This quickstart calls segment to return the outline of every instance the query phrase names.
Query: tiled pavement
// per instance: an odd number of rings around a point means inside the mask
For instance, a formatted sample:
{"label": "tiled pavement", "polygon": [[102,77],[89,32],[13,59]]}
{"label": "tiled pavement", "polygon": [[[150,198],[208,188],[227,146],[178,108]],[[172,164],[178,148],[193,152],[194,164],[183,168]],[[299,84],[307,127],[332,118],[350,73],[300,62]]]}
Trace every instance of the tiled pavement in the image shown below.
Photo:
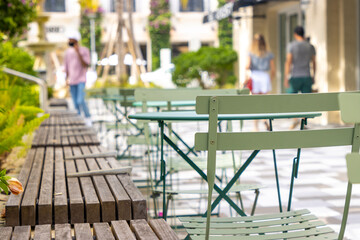
{"label": "tiled pavement", "polygon": [[[295,182],[292,209],[306,208],[326,222],[337,232],[340,226],[346,189],[346,178],[345,154],[349,152],[350,147],[328,147],[330,148],[303,149],[301,155],[299,177]],[[280,211],[276,191],[273,160],[271,151],[264,151],[259,153],[257,157],[244,173],[241,178],[242,183],[253,183],[267,185],[261,191],[255,215],[256,214]],[[287,205],[288,193],[292,164],[292,160],[296,155],[296,150],[276,150],[281,190],[281,197],[285,209]],[[346,238],[354,240],[360,239],[360,186],[354,186],[350,212],[346,234]],[[200,213],[205,210],[206,201],[193,200],[200,197],[199,195],[180,195],[172,202],[169,214],[175,213],[180,214],[198,213],[200,201]],[[194,171],[186,171],[179,174],[173,174],[174,186],[183,189],[195,189],[206,186],[199,179]],[[195,131],[206,130],[207,123],[174,123],[173,128],[191,145],[193,141]],[[291,124],[291,120],[275,120],[274,125],[274,130],[287,130]],[[105,147],[114,148],[114,139],[112,133],[105,134],[100,133]],[[250,208],[254,197],[253,192],[246,192],[242,195],[247,212]],[[144,167],[135,168],[133,172],[135,179],[147,175]],[[223,202],[220,209],[220,215],[227,216],[233,214],[228,207],[227,203]],[[247,121],[244,125],[244,131],[251,131],[253,127],[253,121]],[[93,115],[93,120],[97,119],[94,101],[89,102]],[[309,128],[323,128],[309,120]],[[145,148],[138,148],[138,154],[143,155]],[[228,169],[226,174],[230,177],[233,173],[233,169]],[[179,223],[174,219],[168,219],[170,223],[175,225]],[[243,159],[249,156],[249,152],[242,152]],[[152,123],[152,129],[157,129],[157,123]],[[111,120],[111,115],[107,113],[105,119]],[[180,236],[184,236],[183,230],[178,230]],[[153,208],[150,200],[149,209]],[[235,123],[235,131],[239,124]],[[132,165],[137,166],[136,161]]]}

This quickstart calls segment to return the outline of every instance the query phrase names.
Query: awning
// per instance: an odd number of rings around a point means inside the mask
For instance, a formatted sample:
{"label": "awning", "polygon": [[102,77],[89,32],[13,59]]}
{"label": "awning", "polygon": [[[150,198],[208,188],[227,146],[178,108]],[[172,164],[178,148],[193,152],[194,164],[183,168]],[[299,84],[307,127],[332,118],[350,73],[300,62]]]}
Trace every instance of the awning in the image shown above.
{"label": "awning", "polygon": [[304,0],[236,0],[238,1],[230,2],[228,3],[223,6],[215,11],[210,13],[203,18],[203,23],[205,23],[213,21],[217,21],[230,17],[235,10],[236,12],[239,8],[244,7],[251,6],[272,1],[273,2],[295,1],[299,1],[301,2]]}

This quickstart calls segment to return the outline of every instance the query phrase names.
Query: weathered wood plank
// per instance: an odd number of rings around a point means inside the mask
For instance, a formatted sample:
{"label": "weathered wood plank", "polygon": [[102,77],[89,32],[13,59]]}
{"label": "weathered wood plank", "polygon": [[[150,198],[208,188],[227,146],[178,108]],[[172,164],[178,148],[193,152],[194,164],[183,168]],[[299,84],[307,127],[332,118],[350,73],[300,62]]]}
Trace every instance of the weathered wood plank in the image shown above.
{"label": "weathered wood plank", "polygon": [[135,185],[128,174],[122,174],[117,176],[126,191],[130,197],[132,201],[132,219],[147,219],[147,207],[146,200],[140,191]]}
{"label": "weathered wood plank", "polygon": [[55,240],[72,240],[71,231],[71,225],[67,223],[65,224],[55,224]]}
{"label": "weathered wood plank", "polygon": [[178,236],[176,234],[170,226],[166,223],[164,219],[151,219],[149,222],[150,227],[151,227],[160,240],[179,240]]}
{"label": "weathered wood plank", "polygon": [[141,219],[137,219],[139,220],[131,220],[130,223],[130,227],[133,231],[135,234],[137,239],[140,240],[160,240],[152,230],[146,221],[147,220]]}
{"label": "weathered wood plank", "polygon": [[38,223],[41,224],[51,224],[52,222],[52,209],[53,187],[53,180],[54,158],[54,148],[52,147],[47,147],[46,150],[45,158],[44,163],[44,168],[42,172],[42,178],[40,188],[40,192],[38,206]]}
{"label": "weathered wood plank", "polygon": [[35,226],[36,222],[36,204],[38,196],[39,191],[40,181],[45,150],[44,148],[38,148],[36,151],[35,157],[27,186],[23,198],[21,205],[21,225],[28,225]]}
{"label": "weathered wood plank", "polygon": [[116,239],[117,240],[136,240],[134,233],[131,230],[128,224],[125,220],[121,220],[119,221],[112,221],[111,224],[111,229]]}
{"label": "weathered wood plank", "polygon": [[[128,174],[119,174],[117,176],[126,191],[130,197],[132,202],[132,219],[147,219],[147,206],[145,197],[144,197],[140,191],[135,185]],[[109,164],[112,168],[116,168],[120,166],[119,165],[115,158],[106,158]]]}
{"label": "weathered wood plank", "polygon": [[[69,196],[70,210],[70,222],[71,224],[78,223],[83,223],[84,221],[85,212],[84,208],[84,204],[80,187],[79,180],[76,178],[67,178],[67,183]],[[66,169],[68,173],[71,173],[76,172],[76,169],[74,160],[67,160],[65,161],[66,165]],[[72,151],[70,147],[64,147],[64,152],[65,156],[73,156]]]}
{"label": "weathered wood plank", "polygon": [[55,172],[54,195],[54,219],[55,223],[67,223],[68,221],[68,207],[66,183],[65,174],[63,155],[63,149],[59,147],[55,147]]}
{"label": "weathered wood plank", "polygon": [[75,239],[78,240],[93,240],[92,233],[91,234],[90,224],[88,223],[79,223],[74,225],[75,235]]}
{"label": "weathered wood plank", "polygon": [[12,227],[1,227],[0,230],[0,239],[3,240],[9,240],[11,239],[12,231]]}
{"label": "weathered wood plank", "polygon": [[51,240],[51,225],[49,224],[45,225],[36,225],[35,227],[35,231],[33,240]]}
{"label": "weathered wood plank", "polygon": [[[105,177],[110,188],[115,198],[117,207],[117,215],[118,215],[117,219],[122,220],[132,220],[131,200],[129,196],[118,178],[114,175],[106,175]],[[101,169],[111,169],[109,164],[108,163],[105,159],[106,158],[96,158],[97,161]],[[96,146],[90,146],[90,148],[93,153],[100,152],[98,147]]]}
{"label": "weathered wood plank", "polygon": [[15,226],[12,237],[12,240],[30,240],[31,234],[31,227],[29,226]]}
{"label": "weathered wood plank", "polygon": [[[80,182],[84,197],[85,201],[86,222],[90,223],[99,222],[100,222],[100,203],[97,195],[92,181],[90,177],[80,177]],[[75,160],[78,172],[79,171],[87,171],[88,169],[87,167],[84,159],[79,159]],[[73,151],[75,155],[77,155],[81,154],[79,147],[73,147]]]}
{"label": "weathered wood plank", "polygon": [[[23,194],[15,195],[11,194],[5,206],[6,210],[6,225],[9,226],[16,226],[20,225],[20,204],[23,197],[24,193]],[[26,190],[27,185],[29,176],[31,171],[36,151],[36,149],[30,149],[28,153],[23,166],[18,177],[19,181],[23,184],[24,189]]]}
{"label": "weathered wood plank", "polygon": [[[94,176],[92,177],[94,184],[95,188],[99,198],[101,205],[101,213],[102,221],[105,222],[109,222],[116,219],[116,213],[115,200],[109,187],[106,181],[104,176]],[[99,170],[99,167],[96,162],[94,158],[87,158],[85,160],[90,171],[91,170]],[[81,146],[82,153],[85,154],[89,154],[91,153],[88,147],[84,146]]]}
{"label": "weathered wood plank", "polygon": [[111,231],[110,227],[108,223],[94,223],[93,227],[94,231],[94,236],[95,234],[96,239],[107,240],[115,240],[115,239]]}

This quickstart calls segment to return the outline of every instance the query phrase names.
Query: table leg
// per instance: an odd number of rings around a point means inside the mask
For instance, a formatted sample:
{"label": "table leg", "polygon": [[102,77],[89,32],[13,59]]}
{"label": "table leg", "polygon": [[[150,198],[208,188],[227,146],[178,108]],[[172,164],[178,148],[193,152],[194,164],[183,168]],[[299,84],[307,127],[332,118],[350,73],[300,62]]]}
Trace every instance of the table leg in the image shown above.
{"label": "table leg", "polygon": [[[177,134],[171,127],[171,129],[169,127],[169,130],[172,130],[171,131],[175,136],[178,140],[179,140],[185,145],[188,150],[189,151],[185,154],[187,155],[191,152],[192,153],[196,156],[197,156],[199,155],[195,152],[193,146],[192,148]],[[166,124],[164,125],[168,127],[168,125]]]}
{"label": "table leg", "polygon": [[[282,212],[282,206],[281,195],[279,182],[278,171],[277,167],[276,154],[275,149],[272,150],[273,156],[274,166],[276,182],[277,190],[279,205],[280,212]],[[273,131],[272,120],[273,119],[269,119],[269,125],[270,131]]]}
{"label": "table leg", "polygon": [[[297,156],[294,158],[293,163],[293,169],[291,179],[289,195],[287,211],[290,211],[291,209],[292,199],[294,183],[295,178],[299,177],[298,176],[299,163],[300,159],[301,150],[299,147],[297,151]],[[300,130],[303,130],[305,125],[307,124],[307,119],[305,118],[301,120],[301,125]]]}
{"label": "table leg", "polygon": [[[226,195],[229,190],[232,186],[237,180],[237,179],[255,157],[259,151],[260,150],[257,150],[253,152],[253,153],[239,170],[237,173],[229,183],[225,189],[223,190],[216,184],[214,184],[214,188],[218,193],[219,194],[218,198],[220,198],[218,202],[222,199],[226,200],[229,204],[238,214],[242,216],[246,216],[246,215],[237,205],[237,204],[232,201],[229,196]],[[207,175],[189,158],[182,150],[178,148],[176,144],[174,144],[165,134],[164,136],[164,140],[182,157],[203,179],[207,181]],[[215,208],[218,203],[216,203]]]}
{"label": "table leg", "polygon": [[161,171],[161,176],[163,183],[163,217],[165,221],[166,219],[166,214],[165,216],[166,208],[166,178],[165,173],[166,175],[166,170],[164,156],[164,148],[163,150],[164,144],[164,121],[159,121],[160,129],[160,141],[161,147],[160,145],[161,151],[160,149],[161,163],[161,167],[160,165]]}

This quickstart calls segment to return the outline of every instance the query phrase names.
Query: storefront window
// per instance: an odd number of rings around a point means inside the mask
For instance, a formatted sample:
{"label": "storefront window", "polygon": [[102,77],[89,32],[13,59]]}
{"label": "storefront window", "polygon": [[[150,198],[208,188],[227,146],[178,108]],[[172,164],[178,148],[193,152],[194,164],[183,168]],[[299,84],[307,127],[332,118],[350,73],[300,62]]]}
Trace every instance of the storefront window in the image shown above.
{"label": "storefront window", "polygon": [[45,0],[44,7],[44,11],[47,12],[65,12],[65,0]]}
{"label": "storefront window", "polygon": [[[110,12],[116,12],[116,8],[117,0],[110,0]],[[124,1],[124,12],[127,12],[127,1]],[[136,10],[136,7],[135,0],[133,0],[133,12],[137,11]]]}
{"label": "storefront window", "polygon": [[183,12],[203,12],[204,10],[204,1],[202,0],[188,0],[188,2],[186,8],[183,8],[183,7],[180,0],[180,11]]}

